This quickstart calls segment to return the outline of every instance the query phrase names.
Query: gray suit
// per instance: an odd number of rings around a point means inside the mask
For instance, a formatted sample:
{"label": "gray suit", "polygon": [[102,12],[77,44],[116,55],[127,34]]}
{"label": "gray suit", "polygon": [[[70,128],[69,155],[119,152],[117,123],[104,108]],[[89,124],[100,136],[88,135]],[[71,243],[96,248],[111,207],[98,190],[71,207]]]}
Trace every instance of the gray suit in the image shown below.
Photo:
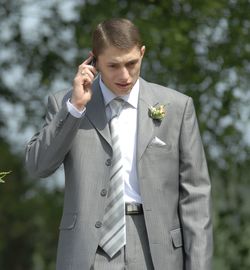
{"label": "gray suit", "polygon": [[[173,90],[154,84],[149,83],[140,78],[140,88],[138,114],[137,169],[145,220],[153,263],[156,270],[211,270],[212,248],[213,250],[210,200],[211,187],[205,158],[192,99]],[[94,260],[95,253],[99,242],[101,221],[103,217],[106,199],[105,192],[108,188],[109,178],[109,161],[112,155],[110,136],[103,100],[98,81],[95,79],[93,86],[93,97],[87,106],[86,115],[80,119],[73,117],[67,110],[66,103],[72,92],[59,92],[49,97],[48,110],[45,124],[42,130],[32,138],[27,147],[26,154],[26,164],[29,172],[33,175],[39,177],[46,177],[51,174],[63,163],[65,171],[65,192],[63,214],[60,226],[60,232],[57,261],[57,270],[69,270],[89,269]],[[166,114],[162,122],[157,122],[148,116],[148,107],[157,103],[166,104]],[[167,144],[162,146],[152,142],[156,136]]]}

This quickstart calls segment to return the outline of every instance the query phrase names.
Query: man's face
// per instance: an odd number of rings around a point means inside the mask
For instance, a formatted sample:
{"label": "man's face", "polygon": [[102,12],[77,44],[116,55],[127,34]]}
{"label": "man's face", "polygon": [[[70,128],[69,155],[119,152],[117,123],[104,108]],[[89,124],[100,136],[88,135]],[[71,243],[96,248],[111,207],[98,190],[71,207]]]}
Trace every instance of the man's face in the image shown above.
{"label": "man's face", "polygon": [[143,45],[140,49],[136,46],[128,50],[124,50],[111,46],[98,56],[97,68],[101,75],[104,83],[115,95],[120,96],[127,95],[129,93],[136,82],[140,74],[140,70],[143,56],[145,51],[145,47]]}

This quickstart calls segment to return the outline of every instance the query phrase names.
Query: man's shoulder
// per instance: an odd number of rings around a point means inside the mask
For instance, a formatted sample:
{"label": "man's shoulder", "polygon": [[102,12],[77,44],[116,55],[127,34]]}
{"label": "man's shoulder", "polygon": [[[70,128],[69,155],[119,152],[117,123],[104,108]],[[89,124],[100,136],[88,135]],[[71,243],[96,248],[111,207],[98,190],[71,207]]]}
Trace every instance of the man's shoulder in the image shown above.
{"label": "man's shoulder", "polygon": [[50,98],[55,99],[58,104],[62,105],[62,104],[67,102],[67,100],[71,98],[72,92],[72,90],[60,90],[50,94],[49,97]]}
{"label": "man's shoulder", "polygon": [[158,98],[160,100],[166,100],[166,99],[173,102],[177,102],[186,103],[187,101],[190,97],[183,93],[174,89],[158,84],[151,82],[149,82],[143,79],[140,80],[140,81],[143,87],[147,89],[146,90],[151,92],[151,94]]}

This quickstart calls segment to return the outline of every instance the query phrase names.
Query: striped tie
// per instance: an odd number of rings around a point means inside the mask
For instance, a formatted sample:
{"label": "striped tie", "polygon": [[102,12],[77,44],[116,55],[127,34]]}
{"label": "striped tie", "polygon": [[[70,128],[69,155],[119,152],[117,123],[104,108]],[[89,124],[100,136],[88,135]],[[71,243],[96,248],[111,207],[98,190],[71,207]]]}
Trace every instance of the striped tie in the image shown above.
{"label": "striped tie", "polygon": [[124,101],[120,99],[114,99],[110,102],[111,114],[110,129],[112,142],[113,154],[112,164],[110,174],[110,180],[108,196],[107,200],[108,200],[103,220],[103,224],[102,228],[101,239],[99,245],[111,258],[125,245],[126,241],[125,214],[124,187],[123,173],[122,166],[123,168],[118,132],[119,127],[117,126],[118,122],[118,117],[122,108],[124,104]]}

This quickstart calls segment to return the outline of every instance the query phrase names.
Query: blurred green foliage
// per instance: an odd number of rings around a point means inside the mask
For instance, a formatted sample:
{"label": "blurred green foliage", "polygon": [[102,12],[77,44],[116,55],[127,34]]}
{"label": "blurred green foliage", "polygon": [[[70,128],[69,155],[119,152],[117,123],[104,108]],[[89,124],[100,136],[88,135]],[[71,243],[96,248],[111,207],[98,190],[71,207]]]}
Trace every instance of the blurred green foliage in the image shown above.
{"label": "blurred green foliage", "polygon": [[[24,145],[21,145],[22,152],[16,151],[17,145],[10,138],[10,117],[17,118],[19,136],[27,130],[41,128],[45,98],[49,92],[71,87],[71,82],[77,67],[87,56],[91,46],[91,32],[94,26],[104,19],[112,17],[128,17],[140,28],[146,47],[146,52],[141,75],[148,80],[172,87],[193,97],[207,156],[213,187],[213,208],[215,244],[214,270],[250,270],[250,235],[249,134],[246,129],[249,122],[250,20],[250,2],[246,0],[197,1],[189,0],[121,0],[63,1],[28,1],[0,0],[0,68],[0,152],[0,171],[12,171],[6,183],[0,186],[0,269],[7,270],[50,270],[55,269],[55,262],[58,231],[63,200],[63,189],[59,187],[51,189],[42,183],[50,180],[36,181],[28,176],[24,169],[23,158]],[[6,114],[3,109],[7,106],[14,109],[21,108],[22,116]]]}
{"label": "blurred green foliage", "polygon": [[6,175],[10,174],[10,172],[0,172],[0,183],[4,183],[6,181],[3,180]]}

